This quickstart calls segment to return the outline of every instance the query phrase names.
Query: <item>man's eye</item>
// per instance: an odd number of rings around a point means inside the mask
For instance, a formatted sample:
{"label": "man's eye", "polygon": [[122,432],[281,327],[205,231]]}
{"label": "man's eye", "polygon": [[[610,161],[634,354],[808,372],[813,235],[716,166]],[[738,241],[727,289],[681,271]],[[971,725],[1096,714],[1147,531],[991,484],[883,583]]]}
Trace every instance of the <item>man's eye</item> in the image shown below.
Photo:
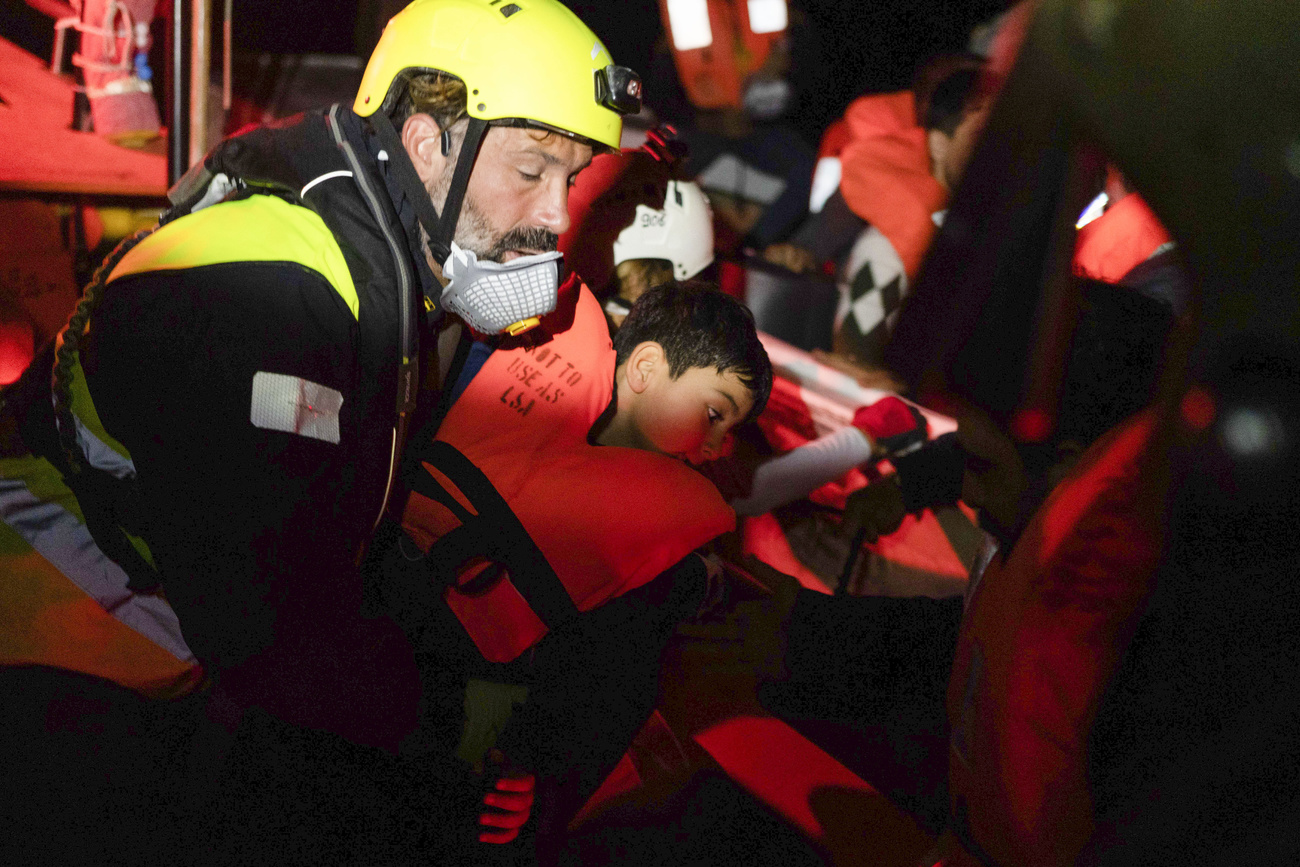
{"label": "man's eye", "polygon": [[524,180],[531,182],[535,182],[541,179],[541,174],[532,174],[522,170],[518,172]]}
{"label": "man's eye", "polygon": [[712,407],[708,407],[707,412],[710,423],[716,423],[722,419],[722,414]]}

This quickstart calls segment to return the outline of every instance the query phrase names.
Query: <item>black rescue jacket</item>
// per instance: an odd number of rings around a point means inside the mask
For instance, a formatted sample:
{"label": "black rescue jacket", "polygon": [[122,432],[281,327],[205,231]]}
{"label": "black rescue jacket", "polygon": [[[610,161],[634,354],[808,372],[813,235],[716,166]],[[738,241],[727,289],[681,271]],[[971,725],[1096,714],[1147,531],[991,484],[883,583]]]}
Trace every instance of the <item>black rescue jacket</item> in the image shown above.
{"label": "black rescue jacket", "polygon": [[56,367],[77,424],[81,449],[95,465],[97,453],[126,458],[136,477],[123,523],[145,543],[193,651],[245,705],[259,705],[287,721],[391,748],[415,722],[418,682],[409,647],[390,620],[362,618],[358,558],[391,493],[394,467],[415,396],[421,292],[413,252],[357,116],[337,106],[227,140],[177,186],[161,226],[116,261],[82,332]]}

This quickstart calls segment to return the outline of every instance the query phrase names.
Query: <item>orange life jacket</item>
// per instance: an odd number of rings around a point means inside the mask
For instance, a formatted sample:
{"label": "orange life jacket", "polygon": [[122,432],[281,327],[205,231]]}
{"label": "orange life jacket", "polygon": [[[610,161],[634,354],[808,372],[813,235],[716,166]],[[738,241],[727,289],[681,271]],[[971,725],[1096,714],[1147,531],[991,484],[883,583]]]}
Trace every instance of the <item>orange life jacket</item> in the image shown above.
{"label": "orange life jacket", "polygon": [[1073,267],[1076,274],[1111,283],[1117,283],[1133,268],[1154,254],[1158,248],[1172,240],[1166,229],[1138,194],[1130,193],[1109,206],[1102,215],[1079,229],[1076,239]]}
{"label": "orange life jacket", "polygon": [[840,153],[842,164],[841,192],[847,205],[855,214],[875,227],[889,240],[902,262],[909,281],[914,280],[936,230],[932,215],[946,207],[947,193],[931,173],[926,133],[917,121],[914,96],[910,91],[864,96],[851,103],[845,115],[851,137]]}
{"label": "orange life jacket", "polygon": [[[454,552],[449,563],[461,566],[463,555],[480,554],[493,562],[474,562],[459,570],[457,586],[447,588],[443,597],[487,661],[507,663],[535,643],[566,610],[589,611],[615,596],[645,584],[704,543],[734,527],[735,515],[709,481],[685,464],[665,456],[633,449],[589,445],[587,432],[613,399],[614,354],[603,312],[585,285],[579,290],[572,325],[543,342],[523,341],[496,349],[451,409],[437,434],[433,461],[422,461],[442,502],[417,492],[411,495],[403,517],[403,528],[432,559],[441,556],[436,542]],[[467,541],[481,518],[492,541],[509,536],[515,551],[475,552]],[[494,489],[484,497],[458,454],[468,459]],[[534,588],[555,578],[563,592],[545,598]]]}
{"label": "orange life jacket", "polygon": [[[755,33],[747,0],[697,0],[683,5],[686,16],[675,21],[667,0],[659,0],[661,18],[668,37],[679,79],[691,103],[701,109],[741,108],[745,81],[764,66],[775,45],[785,35],[785,29]],[[696,21],[690,13],[702,11],[696,7],[707,7],[707,32],[702,20]],[[680,48],[680,44],[700,46]]]}
{"label": "orange life jacket", "polygon": [[961,629],[947,695],[951,730],[949,786],[958,837],[987,864],[1072,865],[1093,831],[1093,808],[1086,777],[1088,737],[1105,690],[1122,659],[1150,591],[1159,556],[1159,518],[1144,500],[1135,478],[1156,421],[1151,412],[1141,414],[1097,443],[1037,513],[1005,562],[993,561],[974,590]]}

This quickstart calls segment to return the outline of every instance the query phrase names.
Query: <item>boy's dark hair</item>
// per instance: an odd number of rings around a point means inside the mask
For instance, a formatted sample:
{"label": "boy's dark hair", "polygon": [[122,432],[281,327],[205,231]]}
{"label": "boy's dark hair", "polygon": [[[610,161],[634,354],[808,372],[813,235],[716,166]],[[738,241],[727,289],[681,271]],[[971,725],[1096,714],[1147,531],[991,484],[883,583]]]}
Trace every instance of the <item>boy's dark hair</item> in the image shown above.
{"label": "boy's dark hair", "polygon": [[926,130],[937,130],[951,137],[966,115],[976,108],[983,95],[979,87],[984,61],[977,54],[941,54],[926,63],[916,77],[913,88],[919,124]]}
{"label": "boy's dark hair", "polygon": [[671,281],[648,291],[637,300],[614,338],[617,365],[621,365],[638,345],[649,340],[663,346],[671,378],[676,379],[692,367],[713,368],[720,373],[733,372],[753,394],[754,404],[745,421],[755,418],[763,410],[771,390],[773,375],[770,359],[758,338],[753,314],[741,302],[703,280]]}

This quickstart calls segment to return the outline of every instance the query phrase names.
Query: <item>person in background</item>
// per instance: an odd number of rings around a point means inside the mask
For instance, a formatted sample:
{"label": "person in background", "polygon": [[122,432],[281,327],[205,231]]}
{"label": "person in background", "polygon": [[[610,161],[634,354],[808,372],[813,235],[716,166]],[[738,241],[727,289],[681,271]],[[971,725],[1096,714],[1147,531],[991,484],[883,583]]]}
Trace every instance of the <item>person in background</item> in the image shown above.
{"label": "person in background", "polygon": [[645,145],[595,157],[590,167],[579,176],[570,194],[571,226],[557,242],[569,265],[590,286],[609,317],[611,334],[618,330],[630,307],[646,290],[673,280],[682,281],[702,276],[714,263],[714,216],[709,201],[697,184],[685,178],[684,165],[689,152],[669,125],[649,130]]}
{"label": "person in background", "polygon": [[765,249],[764,258],[798,273],[828,266],[836,268],[841,293],[833,347],[837,353],[867,367],[879,366],[881,350],[910,283],[915,280],[926,252],[983,127],[991,102],[981,59],[972,55],[941,55],[924,64],[911,91],[863,96],[851,103],[841,123],[828,130],[827,139],[842,140],[838,153],[841,176],[836,190],[788,241]]}
{"label": "person in background", "polygon": [[692,177],[712,195],[723,232],[718,243],[729,252],[739,252],[742,247],[761,249],[787,236],[805,216],[814,161],[813,151],[788,120],[796,99],[790,76],[789,26],[792,18],[786,0],[689,0],[683,3],[659,0],[666,44],[658,51],[671,54],[673,70],[670,87],[685,97],[678,106],[671,97],[661,105],[667,120],[676,126],[693,154]]}

